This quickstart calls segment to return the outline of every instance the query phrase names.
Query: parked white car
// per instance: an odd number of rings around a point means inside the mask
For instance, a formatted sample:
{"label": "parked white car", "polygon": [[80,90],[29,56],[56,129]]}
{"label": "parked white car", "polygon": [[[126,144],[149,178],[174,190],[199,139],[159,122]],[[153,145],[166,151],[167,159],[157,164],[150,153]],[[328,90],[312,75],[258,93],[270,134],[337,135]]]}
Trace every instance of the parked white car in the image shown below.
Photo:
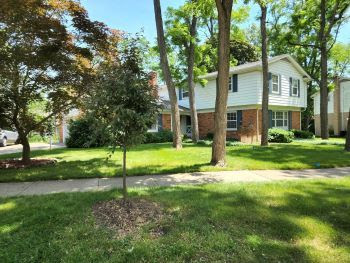
{"label": "parked white car", "polygon": [[15,143],[17,141],[18,137],[18,133],[13,131],[3,130],[0,127],[0,147],[6,147],[8,143]]}

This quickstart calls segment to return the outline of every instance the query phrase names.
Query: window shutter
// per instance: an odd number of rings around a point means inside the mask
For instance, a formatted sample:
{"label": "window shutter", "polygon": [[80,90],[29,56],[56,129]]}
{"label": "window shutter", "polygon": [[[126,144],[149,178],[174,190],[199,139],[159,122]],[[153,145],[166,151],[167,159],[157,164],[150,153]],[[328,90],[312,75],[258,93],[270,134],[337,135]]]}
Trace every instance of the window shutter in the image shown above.
{"label": "window shutter", "polygon": [[163,129],[162,114],[158,114],[158,131],[162,131]]}
{"label": "window shutter", "polygon": [[268,111],[269,115],[269,128],[272,128],[273,127],[272,122],[272,110],[270,110]]}
{"label": "window shutter", "polygon": [[293,92],[292,94],[292,87],[293,79],[291,76],[289,79],[290,92],[290,96],[292,96]]}
{"label": "window shutter", "polygon": [[272,73],[269,72],[268,78],[269,84],[269,92],[271,95],[272,91]]}
{"label": "window shutter", "polygon": [[179,95],[179,100],[182,100],[182,89],[180,88],[178,89]]}
{"label": "window shutter", "polygon": [[288,114],[288,129],[291,130],[292,128],[292,111],[289,111]]}
{"label": "window shutter", "polygon": [[279,76],[279,95],[281,95],[282,89],[282,84],[281,80],[282,78],[280,74]]}
{"label": "window shutter", "polygon": [[232,86],[233,84],[232,88],[232,92],[238,92],[238,76],[239,75],[235,74],[233,75],[232,76]]}
{"label": "window shutter", "polygon": [[300,80],[298,78],[298,97],[300,97]]}
{"label": "window shutter", "polygon": [[237,130],[240,129],[240,128],[242,124],[242,119],[243,113],[242,115],[242,110],[238,110],[237,113]]}

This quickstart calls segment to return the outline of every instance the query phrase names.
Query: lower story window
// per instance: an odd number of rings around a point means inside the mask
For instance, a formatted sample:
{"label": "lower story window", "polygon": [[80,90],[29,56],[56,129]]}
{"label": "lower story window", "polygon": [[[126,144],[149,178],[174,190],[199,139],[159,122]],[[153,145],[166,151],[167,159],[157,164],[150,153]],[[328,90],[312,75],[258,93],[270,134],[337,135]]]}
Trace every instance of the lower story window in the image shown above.
{"label": "lower story window", "polygon": [[154,124],[148,129],[148,132],[158,132],[158,120],[156,120]]}
{"label": "lower story window", "polygon": [[272,127],[286,129],[288,129],[288,112],[284,111],[273,111],[272,114]]}
{"label": "lower story window", "polygon": [[228,113],[227,114],[227,130],[237,130],[237,112],[230,112]]}

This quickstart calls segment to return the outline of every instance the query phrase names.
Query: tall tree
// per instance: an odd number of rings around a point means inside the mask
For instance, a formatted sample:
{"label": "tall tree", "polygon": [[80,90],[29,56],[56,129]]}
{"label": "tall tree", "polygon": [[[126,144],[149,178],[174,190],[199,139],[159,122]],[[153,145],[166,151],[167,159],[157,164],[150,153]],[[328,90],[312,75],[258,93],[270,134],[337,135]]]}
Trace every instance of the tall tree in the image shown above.
{"label": "tall tree", "polygon": [[154,7],[155,17],[157,32],[157,37],[158,45],[160,56],[160,62],[167,87],[170,101],[171,105],[172,125],[172,129],[174,134],[173,139],[173,146],[177,149],[182,149],[182,140],[180,124],[180,116],[177,97],[174,82],[172,78],[169,64],[167,54],[166,43],[164,34],[162,14],[161,9],[160,0],[154,0]]}
{"label": "tall tree", "polygon": [[233,0],[216,0],[216,4],[218,12],[219,35],[218,64],[218,71],[216,93],[214,120],[214,136],[212,148],[212,153],[211,164],[217,166],[225,166],[226,162],[225,158],[226,154],[226,139],[227,117],[227,108],[228,88],[229,78],[230,56],[230,34],[231,16]]}
{"label": "tall tree", "polygon": [[[144,55],[145,51],[140,43],[140,38],[136,37],[137,38],[125,39],[117,56],[113,56],[116,63],[105,63],[100,66],[98,70],[98,75],[96,84],[90,92],[90,96],[87,103],[88,115],[92,117],[96,123],[96,129],[102,130],[109,135],[107,143],[111,148],[111,155],[118,147],[123,151],[123,195],[124,201],[127,197],[127,184],[126,179],[127,151],[133,146],[142,142],[148,130],[156,120],[158,111],[158,100],[154,95],[154,88],[150,82],[149,75],[144,68]],[[98,131],[94,136],[99,136]]]}
{"label": "tall tree", "polygon": [[[319,50],[320,58],[320,77],[319,81],[321,100],[320,106],[321,128],[321,139],[329,139],[328,124],[328,72],[328,65],[329,53],[337,38],[340,26],[346,19],[346,12],[350,4],[350,0],[309,0],[307,1],[297,1],[296,8],[294,14],[292,15],[292,19],[298,19],[298,21],[294,20],[297,30],[307,29],[310,33],[304,40],[299,38],[289,42],[292,43],[291,44]],[[315,55],[318,52],[314,51]]]}
{"label": "tall tree", "polygon": [[[0,14],[0,95],[0,116],[6,121],[7,125],[18,131],[20,141],[23,146],[22,161],[26,163],[30,163],[30,148],[28,136],[31,131],[42,131],[53,117],[63,113],[76,105],[89,87],[93,75],[91,63],[95,51],[104,48],[107,31],[102,23],[90,21],[86,12],[79,2],[72,0],[55,0],[49,1],[39,0],[35,1],[29,0],[2,0]],[[44,108],[39,112],[33,109],[33,105],[42,104]]]}
{"label": "tall tree", "polygon": [[[195,79],[199,76],[195,76],[195,56],[199,52],[195,50],[198,49],[197,27],[198,17],[198,9],[197,0],[190,0],[177,9],[169,8],[168,11],[168,18],[166,22],[167,28],[167,34],[169,37],[171,44],[175,46],[179,51],[179,57],[186,66],[186,87],[180,87],[183,88],[188,89],[191,115],[191,119],[192,141],[196,143],[199,139],[198,119],[195,101]],[[180,86],[182,83],[180,79]]]}
{"label": "tall tree", "polygon": [[333,76],[343,76],[347,74],[350,74],[350,44],[336,43],[331,50],[329,59],[330,72],[331,72]]}
{"label": "tall tree", "polygon": [[267,5],[266,1],[260,0],[258,3],[261,10],[260,25],[262,44],[262,61],[263,81],[262,104],[262,127],[261,146],[268,146],[268,139],[269,119],[269,115],[268,111],[269,105],[269,71],[268,66],[269,68],[268,61],[268,41],[266,25],[267,9]]}

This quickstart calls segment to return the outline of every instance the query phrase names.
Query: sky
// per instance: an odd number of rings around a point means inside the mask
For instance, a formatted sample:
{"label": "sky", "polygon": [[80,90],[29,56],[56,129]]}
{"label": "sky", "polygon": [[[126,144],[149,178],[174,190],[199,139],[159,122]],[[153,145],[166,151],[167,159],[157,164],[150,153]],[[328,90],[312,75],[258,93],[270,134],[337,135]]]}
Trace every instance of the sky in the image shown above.
{"label": "sky", "polygon": [[[105,23],[108,27],[125,31],[129,33],[136,33],[143,30],[146,38],[155,44],[156,34],[156,30],[153,5],[153,0],[81,0],[82,4],[88,12],[91,19],[100,21]],[[350,21],[341,28],[338,40],[339,42],[350,43]],[[177,7],[184,3],[185,0],[161,0],[162,12],[164,13],[168,6]],[[251,12],[250,20],[247,24],[258,21],[256,21],[258,7],[252,7]],[[163,20],[165,19],[163,15]]]}

